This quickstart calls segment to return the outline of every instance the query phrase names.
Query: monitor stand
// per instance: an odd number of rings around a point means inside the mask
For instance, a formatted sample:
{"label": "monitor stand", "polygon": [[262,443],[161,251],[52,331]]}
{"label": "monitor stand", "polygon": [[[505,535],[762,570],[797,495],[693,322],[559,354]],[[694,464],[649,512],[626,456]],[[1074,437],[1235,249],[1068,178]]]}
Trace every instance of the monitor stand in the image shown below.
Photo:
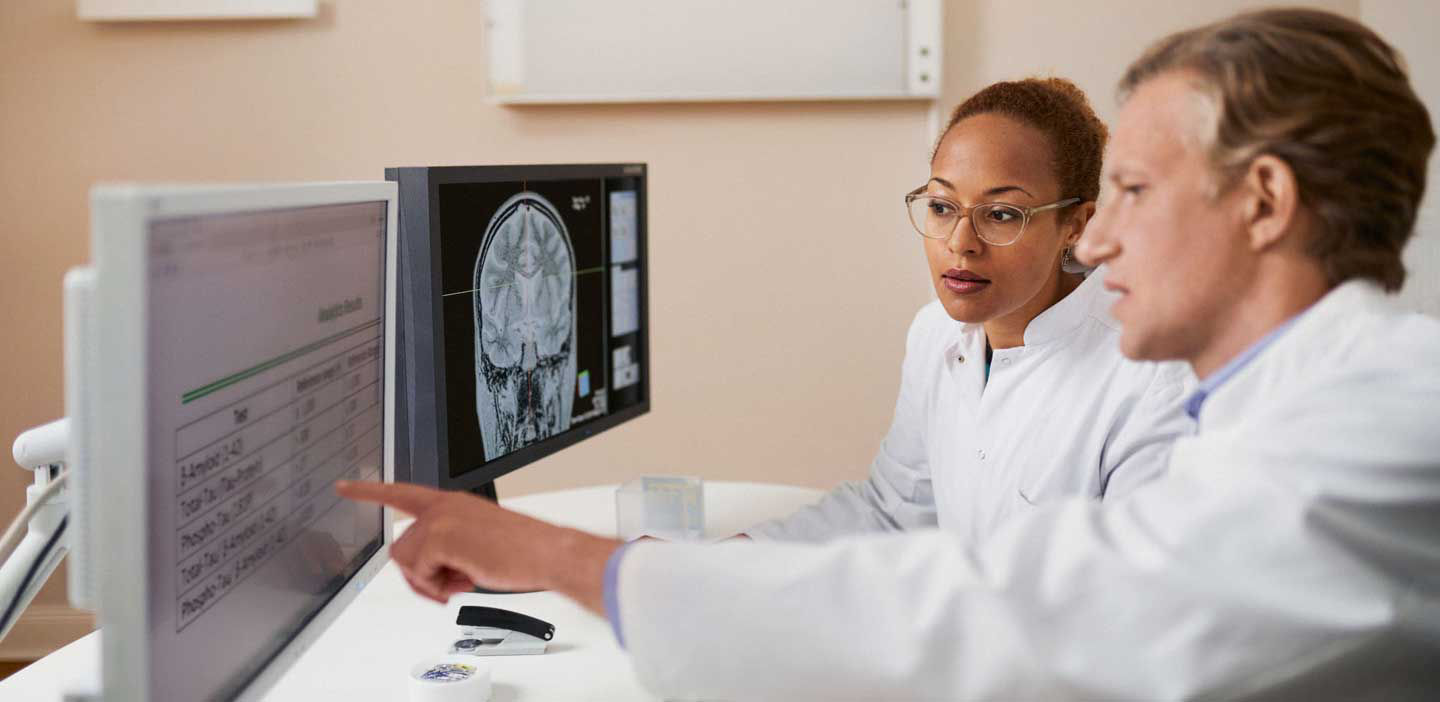
{"label": "monitor stand", "polygon": [[471,493],[498,503],[498,499],[494,480],[471,489]]}
{"label": "monitor stand", "polygon": [[[490,481],[469,490],[473,494],[498,503],[498,498],[494,481]],[[498,591],[476,586],[471,592],[482,594],[493,594],[497,595],[512,594],[525,594],[535,592],[539,592],[539,590],[520,591]]]}

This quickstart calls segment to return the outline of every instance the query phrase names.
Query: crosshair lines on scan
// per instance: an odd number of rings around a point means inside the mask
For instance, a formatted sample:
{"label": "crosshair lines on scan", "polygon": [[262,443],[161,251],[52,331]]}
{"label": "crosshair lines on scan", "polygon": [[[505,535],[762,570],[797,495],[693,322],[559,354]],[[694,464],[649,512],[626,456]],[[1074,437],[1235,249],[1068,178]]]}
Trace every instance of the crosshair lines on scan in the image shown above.
{"label": "crosshair lines on scan", "polygon": [[[604,273],[607,269],[603,266],[598,266],[585,269],[571,271],[572,275],[577,276],[598,273]],[[442,297],[450,297],[458,295],[467,295],[475,293],[479,288],[446,293],[442,293]],[[495,286],[496,289],[500,288],[509,287],[518,283],[502,283]]]}
{"label": "crosshair lines on scan", "polygon": [[476,410],[487,461],[569,429],[574,395],[576,358],[575,327],[576,271],[571,237],[557,209],[539,193],[524,191],[509,198],[498,208],[487,225],[474,268],[472,295],[474,315]]}

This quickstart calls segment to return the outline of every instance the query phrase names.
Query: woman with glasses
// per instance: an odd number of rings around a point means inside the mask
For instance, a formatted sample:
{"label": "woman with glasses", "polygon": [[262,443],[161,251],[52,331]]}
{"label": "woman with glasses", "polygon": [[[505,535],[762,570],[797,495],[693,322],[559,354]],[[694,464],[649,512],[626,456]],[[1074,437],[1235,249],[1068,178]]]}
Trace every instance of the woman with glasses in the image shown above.
{"label": "woman with glasses", "polygon": [[921,309],[910,328],[894,420],[866,480],[842,484],[816,504],[786,518],[758,525],[746,534],[757,539],[820,541],[847,534],[937,526],[979,541],[1010,515],[1062,497],[1117,498],[1163,471],[1172,441],[1194,429],[1182,403],[1193,377],[1186,365],[1131,362],[1119,353],[1119,327],[1107,313],[1114,300],[1097,275],[1087,276],[1069,253],[1095,210],[1106,130],[1079,89],[1067,80],[1054,78],[995,83],[964,102],[954,111],[933,155],[929,181],[904,196],[910,223],[921,238],[938,299]]}

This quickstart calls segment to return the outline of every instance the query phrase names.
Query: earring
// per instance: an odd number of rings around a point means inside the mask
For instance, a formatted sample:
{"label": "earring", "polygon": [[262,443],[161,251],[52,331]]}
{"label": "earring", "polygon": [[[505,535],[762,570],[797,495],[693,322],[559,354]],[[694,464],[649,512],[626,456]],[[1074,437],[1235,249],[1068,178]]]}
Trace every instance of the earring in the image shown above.
{"label": "earring", "polygon": [[1068,247],[1063,250],[1062,259],[1062,269],[1071,265],[1075,262],[1073,254],[1073,247]]}

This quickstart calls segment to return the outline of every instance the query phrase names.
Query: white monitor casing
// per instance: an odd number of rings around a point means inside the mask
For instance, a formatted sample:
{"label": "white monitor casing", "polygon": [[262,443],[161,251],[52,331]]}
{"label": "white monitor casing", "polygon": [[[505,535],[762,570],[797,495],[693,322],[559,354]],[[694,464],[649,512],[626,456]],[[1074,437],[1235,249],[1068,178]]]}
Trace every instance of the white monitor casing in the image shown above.
{"label": "white monitor casing", "polygon": [[[359,182],[276,185],[177,186],[97,186],[91,193],[92,266],[72,272],[66,279],[66,410],[72,424],[71,466],[73,487],[71,597],[76,606],[96,609],[101,635],[102,698],[108,702],[152,700],[148,639],[147,506],[147,338],[148,232],[153,219],[375,201],[386,202],[383,422],[383,477],[388,483],[394,474],[397,247],[397,192],[394,182]],[[281,650],[237,698],[258,700],[370,581],[387,559],[394,515],[385,509],[381,547]]]}

